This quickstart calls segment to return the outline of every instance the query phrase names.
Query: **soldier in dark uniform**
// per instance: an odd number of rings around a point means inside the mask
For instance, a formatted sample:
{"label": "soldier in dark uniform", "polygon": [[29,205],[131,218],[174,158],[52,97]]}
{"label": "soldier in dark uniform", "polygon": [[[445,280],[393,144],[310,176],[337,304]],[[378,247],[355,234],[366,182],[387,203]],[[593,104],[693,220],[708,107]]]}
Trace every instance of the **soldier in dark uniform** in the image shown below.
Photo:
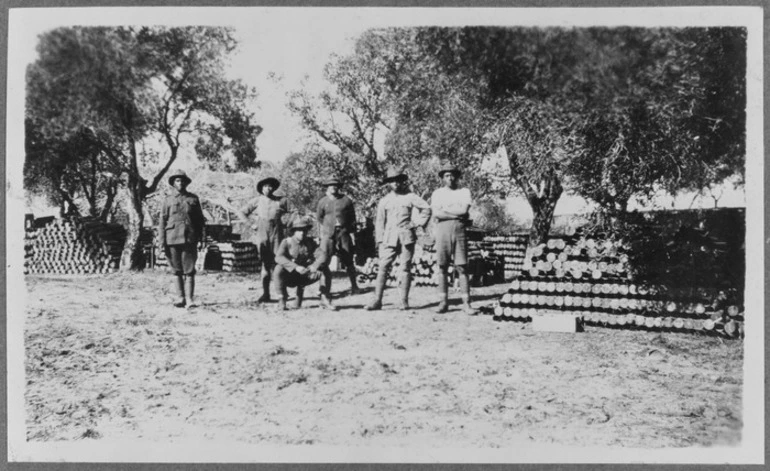
{"label": "soldier in dark uniform", "polygon": [[301,307],[304,293],[304,287],[320,280],[320,298],[323,306],[331,310],[337,310],[330,300],[331,272],[325,262],[327,258],[323,252],[323,248],[318,246],[312,239],[307,236],[312,226],[311,220],[304,218],[297,218],[289,228],[291,235],[282,241],[276,253],[276,265],[274,275],[279,296],[279,309],[285,310],[288,297],[287,287],[296,287],[297,291],[295,308]]}
{"label": "soldier in dark uniform", "polygon": [[[325,255],[330,258],[337,254],[341,262],[345,265],[351,286],[351,294],[357,294],[358,290],[354,260],[354,249],[352,237],[356,230],[356,214],[352,199],[340,192],[341,182],[339,178],[331,178],[323,182],[327,189],[326,194],[319,202],[317,206],[317,218],[319,225],[320,244]],[[326,260],[327,265],[331,260]]]}
{"label": "soldier in dark uniform", "polygon": [[186,190],[191,180],[182,170],[175,170],[169,177],[168,181],[175,191],[163,201],[160,214],[158,231],[161,247],[167,257],[169,265],[175,276],[175,286],[177,298],[173,304],[177,307],[197,307],[195,296],[195,268],[198,251],[198,245],[202,238],[205,222],[199,198]]}
{"label": "soldier in dark uniform", "polygon": [[271,301],[270,290],[271,275],[275,266],[275,255],[284,235],[284,229],[283,216],[289,212],[287,198],[273,194],[280,185],[280,181],[273,177],[265,177],[257,183],[257,191],[259,195],[239,211],[239,217],[246,222],[250,216],[254,216],[254,223],[252,227],[256,232],[254,242],[257,248],[261,266],[261,277],[263,292],[257,302],[267,302]]}

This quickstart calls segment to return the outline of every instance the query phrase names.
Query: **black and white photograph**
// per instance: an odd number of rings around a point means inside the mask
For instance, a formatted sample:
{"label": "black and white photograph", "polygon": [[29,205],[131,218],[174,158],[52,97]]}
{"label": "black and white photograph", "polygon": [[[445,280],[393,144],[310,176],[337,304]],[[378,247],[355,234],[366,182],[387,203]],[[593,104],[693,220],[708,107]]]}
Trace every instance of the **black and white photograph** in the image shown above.
{"label": "black and white photograph", "polygon": [[763,41],[763,7],[324,7],[320,6],[122,7],[17,7],[8,9],[6,171],[8,462],[181,463],[547,463],[763,464],[765,459]]}

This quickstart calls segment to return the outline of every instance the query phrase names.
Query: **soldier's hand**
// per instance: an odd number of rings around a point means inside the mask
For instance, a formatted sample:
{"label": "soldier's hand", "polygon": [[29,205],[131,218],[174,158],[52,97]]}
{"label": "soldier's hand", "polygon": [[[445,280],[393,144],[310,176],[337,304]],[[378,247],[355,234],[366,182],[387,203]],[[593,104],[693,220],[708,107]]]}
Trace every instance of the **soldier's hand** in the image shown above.
{"label": "soldier's hand", "polygon": [[299,265],[296,269],[297,272],[302,275],[306,274],[308,271],[308,269],[304,267],[300,266]]}

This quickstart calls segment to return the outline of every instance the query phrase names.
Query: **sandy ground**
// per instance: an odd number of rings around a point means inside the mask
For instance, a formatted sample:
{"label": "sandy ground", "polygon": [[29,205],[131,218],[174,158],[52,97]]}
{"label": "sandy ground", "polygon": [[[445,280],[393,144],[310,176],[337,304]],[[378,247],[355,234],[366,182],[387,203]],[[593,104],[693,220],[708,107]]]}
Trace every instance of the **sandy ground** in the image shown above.
{"label": "sandy ground", "polygon": [[[27,437],[29,441],[92,440],[223,440],[254,444],[314,444],[336,446],[506,447],[523,443],[654,448],[740,444],[743,346],[741,341],[682,334],[588,328],[577,334],[533,332],[529,324],[493,321],[491,315],[467,316],[456,307],[445,315],[433,313],[438,298],[434,288],[414,288],[411,312],[395,309],[396,289],[387,290],[385,310],[371,313],[362,309],[372,293],[346,297],[347,280],[334,280],[339,312],[321,310],[316,288],[309,288],[304,308],[281,313],[276,304],[258,305],[257,276],[210,272],[197,277],[201,307],[191,310],[173,308],[170,303],[171,277],[163,272],[93,276],[26,276],[29,295],[25,328]],[[476,289],[477,305],[491,305],[506,289],[506,284]]]}

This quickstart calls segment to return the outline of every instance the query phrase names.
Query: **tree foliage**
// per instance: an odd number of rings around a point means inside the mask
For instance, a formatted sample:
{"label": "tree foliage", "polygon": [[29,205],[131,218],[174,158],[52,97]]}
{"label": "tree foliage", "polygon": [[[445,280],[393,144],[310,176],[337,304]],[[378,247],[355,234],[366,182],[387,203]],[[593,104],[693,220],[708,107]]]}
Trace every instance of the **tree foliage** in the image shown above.
{"label": "tree foliage", "polygon": [[229,29],[212,27],[161,28],[74,27],[56,29],[41,36],[38,48],[39,58],[27,70],[27,141],[34,140],[34,152],[28,154],[26,168],[31,179],[44,160],[80,170],[89,160],[75,148],[74,152],[61,152],[67,145],[86,140],[97,159],[100,169],[121,178],[121,185],[128,195],[129,237],[122,261],[123,268],[138,267],[140,250],[137,244],[143,221],[143,204],[147,196],[157,191],[167,172],[178,158],[180,150],[188,146],[196,151],[199,158],[213,167],[220,166],[224,154],[229,155],[230,167],[239,170],[257,166],[256,139],[261,131],[246,107],[256,94],[244,84],[225,78],[226,57],[237,47]]}

